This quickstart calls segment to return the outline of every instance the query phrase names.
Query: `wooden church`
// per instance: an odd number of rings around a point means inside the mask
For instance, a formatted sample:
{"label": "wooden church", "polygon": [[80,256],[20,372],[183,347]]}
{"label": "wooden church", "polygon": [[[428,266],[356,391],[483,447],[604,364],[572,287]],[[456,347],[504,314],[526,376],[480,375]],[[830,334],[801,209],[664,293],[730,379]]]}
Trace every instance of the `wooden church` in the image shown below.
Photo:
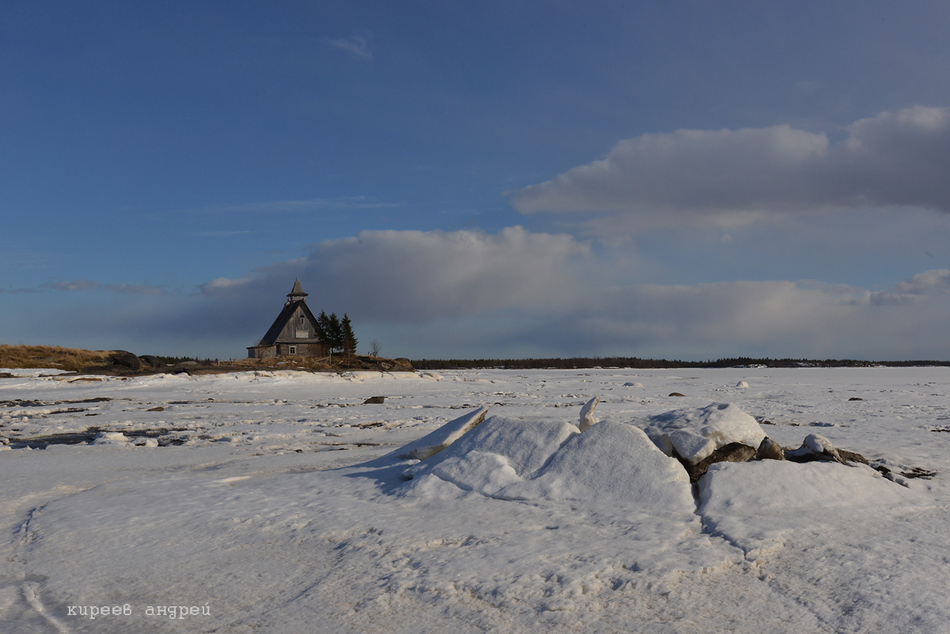
{"label": "wooden church", "polygon": [[308,293],[304,292],[298,280],[295,281],[292,291],[287,295],[288,299],[280,313],[267,332],[256,346],[248,347],[248,358],[263,358],[279,356],[329,356],[328,347],[319,338],[318,321],[305,302]]}

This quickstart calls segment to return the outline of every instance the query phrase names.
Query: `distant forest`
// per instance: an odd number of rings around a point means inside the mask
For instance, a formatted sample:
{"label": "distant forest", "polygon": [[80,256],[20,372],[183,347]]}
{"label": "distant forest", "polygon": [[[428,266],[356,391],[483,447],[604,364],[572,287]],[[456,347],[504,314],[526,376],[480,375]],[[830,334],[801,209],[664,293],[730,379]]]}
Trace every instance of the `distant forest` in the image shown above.
{"label": "distant forest", "polygon": [[780,359],[737,357],[705,361],[689,361],[654,359],[644,359],[633,357],[577,357],[571,358],[505,359],[431,359],[411,360],[412,366],[418,370],[483,369],[573,369],[596,368],[662,369],[675,368],[718,368],[741,367],[790,368],[809,367],[896,367],[935,366],[950,367],[950,361],[924,360],[890,361],[870,361],[846,359],[813,360],[809,359]]}

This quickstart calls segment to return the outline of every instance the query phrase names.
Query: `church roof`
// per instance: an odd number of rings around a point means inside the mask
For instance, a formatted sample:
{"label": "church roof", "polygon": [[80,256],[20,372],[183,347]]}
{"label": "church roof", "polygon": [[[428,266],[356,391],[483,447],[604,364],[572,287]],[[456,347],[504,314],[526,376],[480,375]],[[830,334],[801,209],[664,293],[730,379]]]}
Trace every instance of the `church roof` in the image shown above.
{"label": "church roof", "polygon": [[285,304],[276,319],[258,344],[258,346],[263,346],[274,345],[278,340],[286,325],[293,317],[298,307],[302,310],[307,319],[314,325],[318,323],[316,318],[307,305],[304,298],[309,294],[303,292],[298,279],[295,283],[292,292],[288,294],[289,299]]}

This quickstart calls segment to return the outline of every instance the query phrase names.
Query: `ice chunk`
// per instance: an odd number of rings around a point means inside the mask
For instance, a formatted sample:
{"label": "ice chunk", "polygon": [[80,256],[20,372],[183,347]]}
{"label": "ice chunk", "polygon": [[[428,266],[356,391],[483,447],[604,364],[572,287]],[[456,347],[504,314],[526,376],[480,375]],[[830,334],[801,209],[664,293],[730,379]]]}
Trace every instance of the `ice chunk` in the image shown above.
{"label": "ice chunk", "polygon": [[129,441],[127,437],[121,432],[101,432],[96,435],[91,444],[96,445],[126,445]]}
{"label": "ice chunk", "polygon": [[580,413],[579,419],[579,428],[581,432],[598,422],[598,418],[594,417],[593,413],[599,401],[599,397],[592,397],[583,407]]}
{"label": "ice chunk", "polygon": [[483,407],[453,420],[427,435],[401,448],[396,455],[402,459],[416,459],[423,460],[440,452],[464,435],[464,434],[484,421],[488,410]]}

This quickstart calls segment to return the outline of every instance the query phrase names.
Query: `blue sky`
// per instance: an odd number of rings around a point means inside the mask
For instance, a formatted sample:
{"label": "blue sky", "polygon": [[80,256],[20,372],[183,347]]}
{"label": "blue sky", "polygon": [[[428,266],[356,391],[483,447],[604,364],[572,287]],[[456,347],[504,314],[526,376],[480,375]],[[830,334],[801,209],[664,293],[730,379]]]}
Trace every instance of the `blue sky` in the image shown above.
{"label": "blue sky", "polygon": [[11,2],[0,9],[0,341],[133,350],[148,353],[238,358],[264,334],[298,276],[314,309],[350,314],[364,351],[375,338],[385,356],[436,357],[622,355],[696,359],[736,356],[950,359],[950,62],[950,6],[942,2],[214,2]]}

